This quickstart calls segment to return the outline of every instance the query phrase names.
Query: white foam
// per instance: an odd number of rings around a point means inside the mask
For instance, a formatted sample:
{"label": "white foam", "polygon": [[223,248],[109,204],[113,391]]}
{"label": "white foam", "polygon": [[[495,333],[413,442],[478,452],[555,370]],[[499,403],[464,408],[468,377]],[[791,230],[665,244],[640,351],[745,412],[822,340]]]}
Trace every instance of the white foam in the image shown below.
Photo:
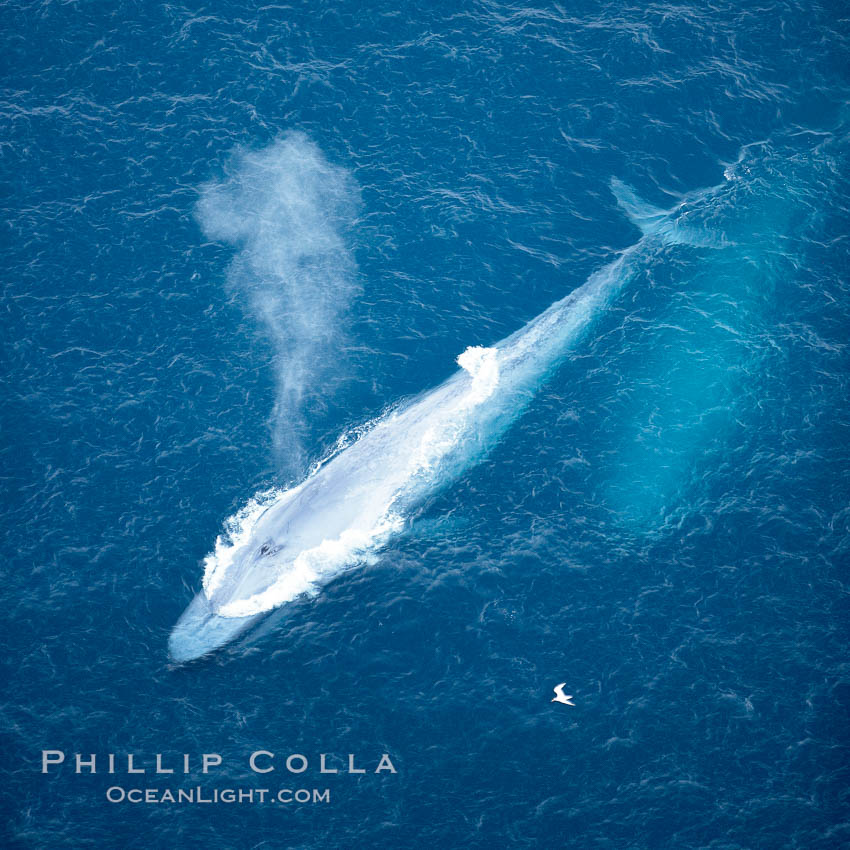
{"label": "white foam", "polygon": [[443,458],[453,450],[462,434],[466,432],[468,415],[472,409],[486,401],[495,391],[499,382],[498,349],[479,346],[470,346],[458,356],[456,362],[472,379],[470,386],[425,432],[418,445],[411,447],[410,477],[434,472]]}
{"label": "white foam", "polygon": [[461,368],[473,377],[473,384],[467,402],[473,404],[478,404],[490,397],[498,386],[499,380],[499,372],[498,349],[479,346],[470,346],[458,356],[456,361]]}
{"label": "white foam", "polygon": [[243,617],[267,611],[293,600],[302,595],[315,593],[319,585],[346,569],[368,560],[375,550],[385,543],[392,534],[400,531],[404,521],[400,516],[389,514],[377,526],[367,529],[349,528],[339,538],[323,540],[319,545],[303,551],[279,573],[277,580],[264,591],[222,606],[217,613],[224,617]]}

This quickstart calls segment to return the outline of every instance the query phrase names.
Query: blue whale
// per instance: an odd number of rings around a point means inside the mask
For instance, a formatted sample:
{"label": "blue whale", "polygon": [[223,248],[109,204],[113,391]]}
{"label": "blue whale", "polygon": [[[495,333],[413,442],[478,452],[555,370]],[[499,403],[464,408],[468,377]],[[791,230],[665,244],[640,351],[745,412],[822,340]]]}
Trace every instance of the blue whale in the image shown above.
{"label": "blue whale", "polygon": [[705,226],[705,203],[725,189],[726,183],[684,197],[675,207],[663,211],[644,202],[626,185],[614,179],[610,187],[622,208],[641,232],[641,238],[579,287],[514,333],[491,347],[470,347],[457,358],[460,369],[440,385],[399,406],[339,444],[339,449],[296,486],[273,494],[247,511],[236,533],[218,545],[207,561],[203,587],[175,625],[169,640],[170,656],[179,663],[198,658],[234,640],[276,607],[316,590],[341,572],[372,559],[383,544],[402,531],[405,519],[416,505],[482,459],[527,406],[542,385],[640,269],[674,245],[686,244],[714,252],[729,248],[723,234]]}

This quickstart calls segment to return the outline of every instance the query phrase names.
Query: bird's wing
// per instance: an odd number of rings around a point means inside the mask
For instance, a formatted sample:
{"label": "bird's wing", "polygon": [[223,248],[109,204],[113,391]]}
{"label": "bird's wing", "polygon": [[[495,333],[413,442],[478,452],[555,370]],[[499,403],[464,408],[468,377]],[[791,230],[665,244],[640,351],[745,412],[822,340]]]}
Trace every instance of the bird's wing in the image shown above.
{"label": "bird's wing", "polygon": [[563,689],[566,684],[566,681],[555,686],[553,690],[560,697],[564,697]]}

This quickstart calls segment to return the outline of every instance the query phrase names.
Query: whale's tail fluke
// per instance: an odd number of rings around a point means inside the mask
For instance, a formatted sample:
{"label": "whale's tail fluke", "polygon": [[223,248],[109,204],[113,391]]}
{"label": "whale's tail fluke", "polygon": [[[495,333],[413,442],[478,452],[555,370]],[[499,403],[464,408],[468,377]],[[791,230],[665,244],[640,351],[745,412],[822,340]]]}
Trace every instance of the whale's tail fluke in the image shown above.
{"label": "whale's tail fluke", "polygon": [[706,230],[690,226],[677,219],[684,203],[679,203],[669,209],[662,209],[651,204],[640,197],[632,187],[613,176],[610,181],[610,187],[620,207],[635,226],[639,228],[643,236],[657,236],[666,244],[683,244],[704,247],[717,247],[722,243],[718,235]]}
{"label": "whale's tail fluke", "polygon": [[639,228],[644,235],[650,235],[658,232],[670,221],[673,210],[666,210],[652,205],[641,198],[632,187],[614,176],[610,181],[610,187],[620,207],[625,213],[633,224]]}

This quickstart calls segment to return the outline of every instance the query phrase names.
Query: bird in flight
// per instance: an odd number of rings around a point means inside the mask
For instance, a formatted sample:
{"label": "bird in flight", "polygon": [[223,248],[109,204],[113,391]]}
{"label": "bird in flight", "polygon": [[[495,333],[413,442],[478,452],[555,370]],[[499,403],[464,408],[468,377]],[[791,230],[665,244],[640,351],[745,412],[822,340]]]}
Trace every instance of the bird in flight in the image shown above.
{"label": "bird in flight", "polygon": [[556,702],[575,707],[575,703],[571,701],[573,699],[572,695],[565,695],[563,689],[566,683],[565,682],[559,684],[553,689],[556,695],[551,701]]}

